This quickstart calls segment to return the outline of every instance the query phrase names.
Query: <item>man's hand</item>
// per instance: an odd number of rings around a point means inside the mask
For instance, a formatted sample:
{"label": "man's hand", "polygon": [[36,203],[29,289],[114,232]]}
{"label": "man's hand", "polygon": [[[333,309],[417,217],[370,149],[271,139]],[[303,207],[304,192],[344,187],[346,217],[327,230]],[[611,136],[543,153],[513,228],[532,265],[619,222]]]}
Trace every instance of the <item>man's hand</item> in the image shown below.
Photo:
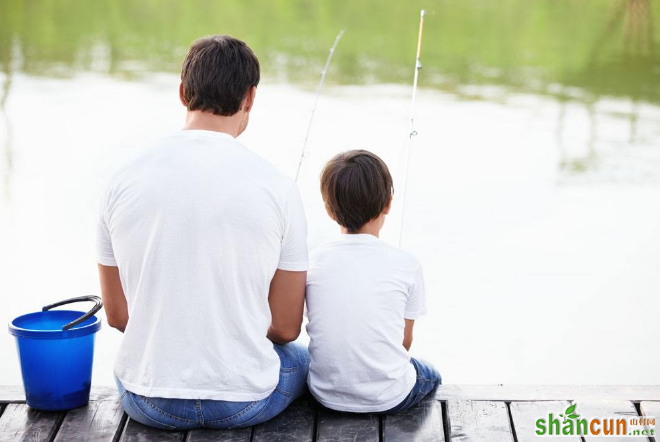
{"label": "man's hand", "polygon": [[303,317],[304,304],[307,272],[287,271],[277,269],[270,285],[269,298],[269,303],[272,317],[272,321],[268,331],[267,336],[273,343],[280,344],[284,344],[296,340],[300,333]]}
{"label": "man's hand", "polygon": [[121,283],[119,274],[118,267],[105,266],[98,263],[99,274],[102,296],[108,324],[112,327],[117,329],[123,333],[126,327],[129,317],[127,303]]}

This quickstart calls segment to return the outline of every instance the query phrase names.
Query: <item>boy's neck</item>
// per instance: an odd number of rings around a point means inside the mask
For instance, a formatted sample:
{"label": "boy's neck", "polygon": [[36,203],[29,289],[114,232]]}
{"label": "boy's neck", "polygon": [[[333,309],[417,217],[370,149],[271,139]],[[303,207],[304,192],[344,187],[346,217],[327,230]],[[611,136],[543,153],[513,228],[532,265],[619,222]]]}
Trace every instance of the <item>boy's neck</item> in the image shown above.
{"label": "boy's neck", "polygon": [[382,224],[376,220],[372,220],[361,227],[358,231],[354,232],[349,232],[345,227],[341,227],[341,234],[369,234],[379,238],[379,234],[382,227]]}

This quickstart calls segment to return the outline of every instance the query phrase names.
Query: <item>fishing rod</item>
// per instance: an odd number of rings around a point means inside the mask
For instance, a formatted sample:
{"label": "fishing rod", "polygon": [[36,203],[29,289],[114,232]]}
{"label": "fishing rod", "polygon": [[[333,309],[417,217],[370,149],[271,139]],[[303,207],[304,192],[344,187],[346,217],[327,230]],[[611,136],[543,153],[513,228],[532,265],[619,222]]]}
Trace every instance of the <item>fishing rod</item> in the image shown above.
{"label": "fishing rod", "polygon": [[422,9],[420,13],[420,17],[417,48],[416,54],[412,96],[410,119],[410,126],[409,139],[405,151],[405,162],[403,178],[400,223],[399,239],[398,244],[401,245],[404,225],[404,216],[407,186],[408,171],[409,167],[410,153],[413,137],[417,135],[414,124],[414,115],[419,72],[422,68],[421,59],[421,51],[423,30],[424,16],[426,15],[426,11]]}
{"label": "fishing rod", "polygon": [[307,129],[305,136],[302,150],[296,172],[295,179],[296,183],[298,180],[302,164],[307,154],[306,146],[312,125],[318,101],[322,91],[328,69],[334,54],[336,48],[345,31],[343,28],[337,35],[333,44],[329,51],[329,53],[324,67],[321,73],[320,81],[317,90]]}

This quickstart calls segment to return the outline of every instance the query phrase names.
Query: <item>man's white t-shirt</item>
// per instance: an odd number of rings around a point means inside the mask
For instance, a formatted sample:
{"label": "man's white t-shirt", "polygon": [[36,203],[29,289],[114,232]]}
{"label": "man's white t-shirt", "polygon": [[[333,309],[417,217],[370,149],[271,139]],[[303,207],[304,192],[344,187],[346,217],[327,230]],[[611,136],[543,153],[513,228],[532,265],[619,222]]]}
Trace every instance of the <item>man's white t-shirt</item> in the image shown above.
{"label": "man's white t-shirt", "polygon": [[278,383],[280,360],[266,336],[271,320],[268,298],[270,282],[276,270],[306,271],[308,267],[307,228],[303,205],[295,183],[266,161],[242,145],[230,135],[213,131],[185,130],[160,141],[147,153],[121,170],[113,177],[102,202],[98,227],[98,263],[118,267],[129,310],[129,320],[115,363],[115,374],[127,390],[142,395],[154,397],[235,401],[257,401],[269,396]]}
{"label": "man's white t-shirt", "polygon": [[357,412],[375,412],[388,410],[399,404],[411,391],[416,381],[416,371],[403,344],[405,319],[416,319],[425,313],[425,294],[422,270],[419,261],[411,254],[388,244],[369,234],[346,234],[336,241],[328,243],[313,250],[310,257],[306,296],[311,359],[308,383],[313,396],[326,407],[340,411]]}

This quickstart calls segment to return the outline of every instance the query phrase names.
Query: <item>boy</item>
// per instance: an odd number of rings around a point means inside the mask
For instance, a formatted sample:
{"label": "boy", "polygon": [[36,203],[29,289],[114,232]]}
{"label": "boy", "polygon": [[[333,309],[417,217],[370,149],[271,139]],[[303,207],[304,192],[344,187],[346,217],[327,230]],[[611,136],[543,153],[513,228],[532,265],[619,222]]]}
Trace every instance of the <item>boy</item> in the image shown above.
{"label": "boy", "polygon": [[327,163],[321,175],[321,191],[328,215],[341,226],[341,238],[317,248],[311,253],[306,292],[309,323],[307,329],[310,339],[309,351],[311,358],[308,381],[310,391],[321,404],[334,410],[350,412],[395,412],[409,408],[418,403],[441,383],[441,377],[431,365],[410,357],[407,351],[411,347],[414,321],[425,313],[425,296],[422,272],[419,261],[411,254],[382,242],[378,237],[391,206],[393,189],[391,176],[386,165],[378,156],[362,149],[340,153]]}

